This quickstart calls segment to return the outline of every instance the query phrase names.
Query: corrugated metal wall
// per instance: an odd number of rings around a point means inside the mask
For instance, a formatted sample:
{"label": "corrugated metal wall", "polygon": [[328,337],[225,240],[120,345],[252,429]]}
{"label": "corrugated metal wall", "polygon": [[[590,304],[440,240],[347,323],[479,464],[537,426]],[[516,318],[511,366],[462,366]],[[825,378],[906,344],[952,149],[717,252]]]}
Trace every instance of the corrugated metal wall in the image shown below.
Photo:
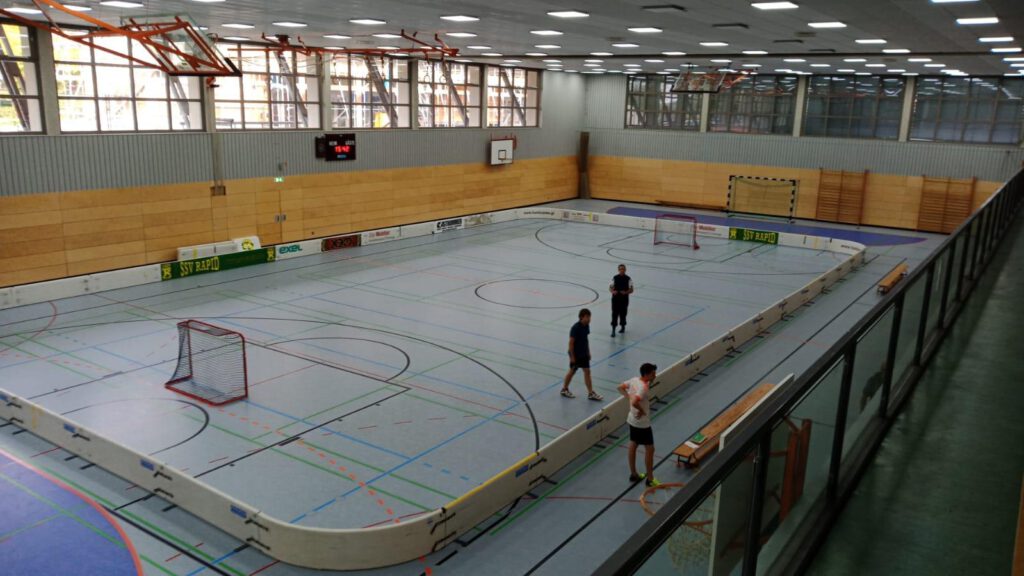
{"label": "corrugated metal wall", "polygon": [[921,175],[1003,181],[1014,175],[1024,161],[1024,149],[1016,147],[912,142],[907,143],[873,140],[708,133],[623,129],[626,79],[620,76],[595,76],[588,79],[586,129],[591,131],[590,154],[598,155],[804,168],[819,168],[903,175]]}
{"label": "corrugated metal wall", "polygon": [[[542,98],[542,127],[529,129],[446,129],[358,131],[359,158],[353,162],[327,163],[314,157],[314,131],[274,132],[221,132],[225,179],[231,179],[479,162],[486,162],[491,135],[518,134],[517,158],[524,159],[575,155],[584,113],[585,78],[569,74],[544,74]],[[0,137],[0,196],[90,189],[128,187],[212,180],[212,134],[130,134],[108,135],[21,136]]]}

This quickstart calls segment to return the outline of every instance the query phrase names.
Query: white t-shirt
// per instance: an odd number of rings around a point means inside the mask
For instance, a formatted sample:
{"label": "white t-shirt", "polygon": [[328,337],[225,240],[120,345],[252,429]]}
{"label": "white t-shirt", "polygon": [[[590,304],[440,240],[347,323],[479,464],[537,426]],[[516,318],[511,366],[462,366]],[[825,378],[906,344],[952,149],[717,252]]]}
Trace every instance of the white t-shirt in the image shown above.
{"label": "white t-shirt", "polygon": [[[629,413],[627,417],[627,423],[632,426],[638,428],[651,428],[649,398],[648,400],[649,386],[639,377],[635,377],[626,382],[628,386],[627,391],[630,397],[631,404]],[[632,404],[632,397],[639,397],[640,399],[638,403],[644,412],[642,418]]]}

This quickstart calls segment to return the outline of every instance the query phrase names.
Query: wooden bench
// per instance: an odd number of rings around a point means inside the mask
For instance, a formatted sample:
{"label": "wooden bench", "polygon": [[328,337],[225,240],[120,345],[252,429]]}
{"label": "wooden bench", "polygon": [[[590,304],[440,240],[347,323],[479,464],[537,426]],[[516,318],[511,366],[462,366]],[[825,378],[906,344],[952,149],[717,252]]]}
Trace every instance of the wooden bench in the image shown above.
{"label": "wooden bench", "polygon": [[878,292],[881,294],[886,294],[907,275],[909,268],[906,263],[898,265],[889,272],[878,284]]}
{"label": "wooden bench", "polygon": [[663,200],[657,200],[657,204],[671,207],[684,208],[698,209],[716,211],[724,211],[726,207],[718,205],[706,204],[690,202],[679,202]]}
{"label": "wooden bench", "polygon": [[721,434],[752,408],[774,388],[775,384],[765,383],[760,385],[733,404],[702,428],[700,432],[678,446],[672,453],[677,456],[677,466],[695,467],[707,456],[717,451]]}

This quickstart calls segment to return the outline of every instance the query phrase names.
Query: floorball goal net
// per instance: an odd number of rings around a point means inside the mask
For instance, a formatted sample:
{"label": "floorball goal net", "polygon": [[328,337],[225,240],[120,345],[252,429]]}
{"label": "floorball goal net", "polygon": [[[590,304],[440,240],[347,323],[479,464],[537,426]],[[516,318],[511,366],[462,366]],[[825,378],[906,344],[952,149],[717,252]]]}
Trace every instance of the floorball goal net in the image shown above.
{"label": "floorball goal net", "polygon": [[696,249],[700,248],[697,239],[697,219],[692,216],[673,214],[661,214],[656,217],[655,222],[654,245],[665,244],[689,247]]}
{"label": "floorball goal net", "polygon": [[165,384],[166,388],[210,405],[224,405],[248,397],[245,339],[241,333],[195,320],[187,320],[178,323],[179,352],[177,365],[171,380]]}

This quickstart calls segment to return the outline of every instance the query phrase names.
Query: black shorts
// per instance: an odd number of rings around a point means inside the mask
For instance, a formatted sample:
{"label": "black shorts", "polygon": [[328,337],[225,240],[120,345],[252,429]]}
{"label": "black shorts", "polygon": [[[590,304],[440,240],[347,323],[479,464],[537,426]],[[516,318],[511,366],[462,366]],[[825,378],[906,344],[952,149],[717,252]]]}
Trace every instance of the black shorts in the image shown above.
{"label": "black shorts", "polygon": [[590,369],[590,359],[589,355],[584,356],[577,354],[576,356],[577,362],[575,363],[572,362],[572,355],[570,355],[570,370],[583,369]]}
{"label": "black shorts", "polygon": [[640,428],[629,425],[630,441],[642,446],[654,445],[653,431],[651,427]]}

